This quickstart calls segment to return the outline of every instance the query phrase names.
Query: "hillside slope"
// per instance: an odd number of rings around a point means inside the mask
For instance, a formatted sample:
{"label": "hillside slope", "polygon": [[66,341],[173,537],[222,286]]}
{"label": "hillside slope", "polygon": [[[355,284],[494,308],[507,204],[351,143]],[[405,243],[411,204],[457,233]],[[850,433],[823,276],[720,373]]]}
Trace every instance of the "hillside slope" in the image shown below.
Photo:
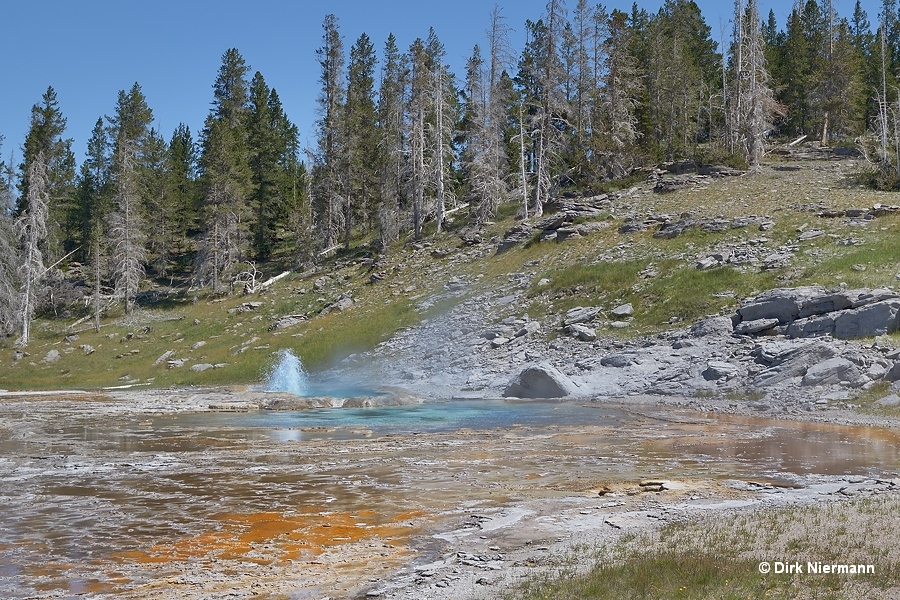
{"label": "hillside slope", "polygon": [[[812,150],[773,158],[759,175],[725,176],[653,172],[646,182],[626,190],[586,199],[561,199],[544,220],[523,225],[508,216],[475,232],[459,219],[447,233],[394,247],[386,256],[344,255],[330,260],[315,272],[288,275],[258,295],[164,300],[156,307],[145,307],[132,317],[105,320],[100,333],[59,320],[37,322],[35,338],[23,354],[9,348],[0,355],[0,386],[10,389],[95,388],[119,386],[249,385],[260,382],[277,349],[292,348],[310,369],[327,377],[406,386],[429,396],[496,395],[523,366],[545,361],[558,365],[579,383],[595,386],[591,393],[612,393],[623,384],[612,380],[600,391],[591,370],[603,357],[655,344],[669,349],[693,322],[707,315],[732,315],[742,300],[771,288],[810,285],[880,288],[893,286],[898,274],[900,216],[894,211],[895,195],[865,189],[856,183],[857,160]],[[597,315],[589,325],[597,336],[562,327],[568,310],[577,307],[596,307]],[[723,351],[714,343],[704,354],[686,353],[683,360],[693,363]],[[509,249],[498,254],[498,244],[511,228]],[[697,386],[667,391],[696,396]]]}

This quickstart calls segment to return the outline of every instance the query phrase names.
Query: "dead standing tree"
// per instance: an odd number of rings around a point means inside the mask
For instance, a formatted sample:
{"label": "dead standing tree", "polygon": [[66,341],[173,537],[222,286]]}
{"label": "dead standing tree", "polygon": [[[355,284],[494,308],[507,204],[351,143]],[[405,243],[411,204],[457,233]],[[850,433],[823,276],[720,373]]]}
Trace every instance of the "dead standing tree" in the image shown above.
{"label": "dead standing tree", "polygon": [[145,238],[142,219],[139,209],[139,195],[137,191],[136,156],[136,144],[130,140],[125,140],[120,145],[118,161],[120,170],[117,176],[115,201],[118,209],[109,217],[109,230],[113,278],[116,296],[123,301],[126,316],[133,312],[140,283],[144,276],[143,264],[146,257]]}
{"label": "dead standing tree", "polygon": [[772,119],[778,108],[772,90],[769,86],[769,77],[766,67],[763,42],[759,24],[757,0],[749,0],[744,8],[739,1],[736,5],[734,49],[736,53],[734,58],[736,70],[733,97],[732,135],[742,147],[752,171],[758,171],[764,151],[764,136],[772,127]]}
{"label": "dead standing tree", "polygon": [[21,294],[18,314],[21,325],[21,335],[17,342],[18,345],[27,346],[30,338],[30,326],[34,316],[39,290],[39,283],[47,271],[43,263],[43,255],[40,247],[46,239],[48,233],[47,222],[49,209],[48,178],[43,153],[39,153],[29,168],[28,177],[27,209],[18,220],[17,225],[22,247],[22,268],[23,290]]}

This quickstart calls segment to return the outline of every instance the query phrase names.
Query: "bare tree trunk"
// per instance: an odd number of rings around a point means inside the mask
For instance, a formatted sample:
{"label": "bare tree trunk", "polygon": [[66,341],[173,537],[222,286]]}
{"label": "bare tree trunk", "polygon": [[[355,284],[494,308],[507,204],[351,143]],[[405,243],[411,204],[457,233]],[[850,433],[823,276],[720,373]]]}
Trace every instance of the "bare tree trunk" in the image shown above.
{"label": "bare tree trunk", "polygon": [[143,225],[138,206],[136,159],[137,149],[134,140],[123,140],[119,150],[119,166],[116,201],[119,209],[110,217],[110,226],[109,235],[112,246],[113,273],[116,293],[123,301],[126,315],[130,315],[134,309],[140,284],[144,274],[143,263],[146,256]]}
{"label": "bare tree trunk", "polygon": [[519,123],[520,131],[519,135],[520,165],[520,183],[522,191],[522,204],[525,219],[529,218],[528,199],[528,191],[526,167],[525,156],[525,141],[523,108],[520,103],[519,110]]}
{"label": "bare tree trunk", "polygon": [[445,210],[444,167],[444,114],[444,91],[442,67],[439,63],[435,67],[436,71],[435,76],[436,127],[435,156],[436,180],[436,229],[439,234],[442,230]]}
{"label": "bare tree trunk", "polygon": [[413,151],[414,167],[413,177],[414,191],[413,211],[414,227],[414,237],[417,241],[421,238],[423,205],[424,201],[424,173],[425,169],[424,162],[424,151],[425,139],[424,124],[425,116],[423,107],[419,106],[415,114]]}
{"label": "bare tree trunk", "polygon": [[101,260],[100,243],[100,236],[96,234],[93,246],[94,278],[94,291],[93,295],[94,311],[94,328],[96,332],[100,332],[101,294],[101,269],[100,264]]}
{"label": "bare tree trunk", "polygon": [[18,220],[18,227],[23,246],[24,259],[22,267],[22,275],[24,279],[24,287],[21,299],[19,316],[21,321],[21,336],[17,343],[25,347],[30,341],[30,327],[34,314],[37,299],[38,283],[46,271],[43,262],[43,257],[39,246],[47,237],[48,199],[48,180],[43,152],[39,152],[29,169],[28,182],[27,210]]}
{"label": "bare tree trunk", "polygon": [[744,69],[743,54],[744,43],[743,36],[744,31],[743,14],[743,0],[735,0],[735,33],[734,46],[736,54],[735,61],[735,90],[732,99],[734,103],[732,114],[730,135],[732,152],[736,151],[740,138],[742,126],[742,116],[743,112],[742,103],[744,93],[742,83],[742,78]]}
{"label": "bare tree trunk", "polygon": [[882,19],[882,25],[880,29],[881,65],[881,76],[882,92],[879,101],[880,134],[881,148],[881,159],[884,164],[888,162],[887,145],[888,120],[887,107],[886,80],[886,74],[887,70],[886,63],[886,54],[887,50],[886,45],[885,31],[887,24],[887,17],[885,14]]}
{"label": "bare tree trunk", "polygon": [[[549,122],[545,125],[542,125],[538,133],[538,147],[536,171],[537,179],[535,189],[534,202],[532,210],[533,216],[536,218],[543,216],[543,205],[547,196],[549,195],[550,179],[548,170],[549,142],[547,139],[549,132]],[[548,115],[542,115],[542,123],[547,122],[550,120]]]}
{"label": "bare tree trunk", "polygon": [[344,243],[345,249],[349,250],[352,230],[352,202],[351,198],[352,192],[350,191],[348,185],[348,190],[345,198],[344,207]]}

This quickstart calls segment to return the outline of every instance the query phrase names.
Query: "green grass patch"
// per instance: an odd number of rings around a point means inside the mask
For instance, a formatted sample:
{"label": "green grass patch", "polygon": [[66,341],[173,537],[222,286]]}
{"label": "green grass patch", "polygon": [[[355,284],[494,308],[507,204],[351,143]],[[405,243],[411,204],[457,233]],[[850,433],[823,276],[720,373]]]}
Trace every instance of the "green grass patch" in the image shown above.
{"label": "green grass patch", "polygon": [[615,599],[620,600],[670,599],[675,600],[705,598],[721,600],[744,600],[748,598],[794,598],[787,590],[777,590],[766,577],[759,574],[757,561],[742,559],[728,559],[712,554],[690,554],[673,551],[661,551],[629,556],[623,561],[605,561],[599,563],[586,574],[578,574],[572,571],[559,573],[554,577],[531,579],[519,589],[504,596],[505,600],[541,600],[545,599],[564,600]]}
{"label": "green grass patch", "polygon": [[[647,265],[647,261],[627,261],[623,262],[605,262],[585,265],[575,264],[545,275],[550,281],[550,289],[563,293],[576,293],[601,296],[611,294],[620,294],[636,283],[640,272]],[[532,294],[538,291],[536,285],[529,290]]]}
{"label": "green grass patch", "polygon": [[357,307],[344,313],[331,313],[310,322],[296,342],[286,345],[294,350],[311,369],[322,369],[351,354],[371,349],[380,343],[388,339],[399,329],[417,323],[420,318],[408,301],[405,300],[368,308]]}
{"label": "green grass patch", "polygon": [[[221,302],[188,303],[175,311],[141,311],[129,319],[121,318],[103,325],[100,333],[87,329],[78,331],[77,339],[67,342],[65,323],[58,321],[37,321],[34,339],[27,349],[28,355],[16,362],[10,361],[11,348],[4,350],[4,360],[0,361],[0,380],[7,389],[55,389],[75,387],[88,389],[131,384],[149,384],[155,387],[191,385],[250,384],[260,380],[275,351],[282,348],[292,348],[310,369],[324,368],[352,353],[370,349],[402,328],[415,324],[422,318],[405,298],[357,303],[344,312],[333,312],[282,331],[268,331],[275,318],[285,314],[316,313],[320,303],[313,293],[298,297],[284,290],[261,297],[230,297]],[[165,359],[154,365],[169,350],[173,359],[187,359],[183,366],[169,369]],[[261,300],[263,305],[247,313],[233,310],[249,300]],[[226,366],[199,372],[190,371],[190,366],[203,363]],[[44,362],[46,355],[54,350],[60,354],[56,362]],[[93,349],[89,355],[84,349],[85,345]]]}
{"label": "green grass patch", "polygon": [[870,388],[861,392],[850,402],[856,405],[857,411],[884,417],[900,417],[900,405],[883,405],[878,402],[891,394],[891,383],[883,380],[877,382]]}
{"label": "green grass patch", "polygon": [[[619,541],[590,553],[575,551],[556,559],[551,567],[538,566],[531,575],[505,592],[504,600],[669,600],[734,600],[752,598],[836,600],[893,597],[897,589],[900,553],[893,538],[882,533],[895,530],[900,520],[900,500],[889,495],[867,499],[725,513],[621,537]],[[807,562],[827,564],[874,565],[875,574],[807,574]],[[804,573],[759,572],[760,561],[773,566],[774,561],[800,562]]]}
{"label": "green grass patch", "polygon": [[875,287],[895,284],[895,276],[898,272],[898,257],[900,257],[900,238],[894,231],[889,235],[879,232],[882,235],[874,236],[863,245],[855,247],[828,247],[824,256],[819,257],[813,262],[805,267],[799,279],[800,284],[817,284],[829,286],[844,283],[852,287]]}
{"label": "green grass patch", "polygon": [[659,326],[669,322],[672,317],[688,323],[706,315],[730,310],[736,306],[739,299],[752,295],[756,291],[774,287],[775,276],[767,272],[745,272],[729,267],[722,267],[701,271],[689,266],[683,266],[667,276],[661,273],[660,277],[651,280],[641,294],[639,311],[636,303],[636,320],[648,327]]}
{"label": "green grass patch", "polygon": [[615,302],[631,302],[635,309],[632,331],[647,332],[667,327],[672,319],[687,323],[709,314],[715,314],[735,308],[739,299],[775,285],[775,275],[765,272],[745,272],[729,267],[701,271],[674,259],[667,259],[653,265],[656,275],[645,280],[640,274],[651,266],[649,261],[643,260],[598,263],[586,265],[573,265],[545,275],[551,285],[543,289],[534,284],[528,291],[535,305],[540,295],[558,297],[552,306],[557,310],[564,310],[578,305],[599,304],[610,310]]}

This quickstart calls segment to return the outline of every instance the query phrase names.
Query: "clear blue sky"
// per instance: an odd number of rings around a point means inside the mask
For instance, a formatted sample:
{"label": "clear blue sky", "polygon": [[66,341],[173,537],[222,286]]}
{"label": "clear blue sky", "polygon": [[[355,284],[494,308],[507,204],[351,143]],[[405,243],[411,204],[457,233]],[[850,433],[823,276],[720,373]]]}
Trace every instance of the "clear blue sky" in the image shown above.
{"label": "clear blue sky", "polygon": [[[254,3],[229,0],[156,0],[148,3],[123,0],[8,0],[3,3],[0,30],[0,134],[5,137],[1,154],[7,161],[12,150],[18,162],[32,107],[50,84],[56,89],[61,110],[68,121],[66,136],[74,138],[74,150],[79,163],[83,160],[86,141],[98,117],[113,114],[118,91],[139,82],[154,113],[157,127],[167,140],[180,121],[189,125],[196,138],[210,107],[213,84],[224,50],[236,46],[253,71],[261,71],[269,85],[277,89],[287,113],[301,130],[301,143],[312,145],[319,71],[314,50],[321,45],[322,21],[326,13],[336,14],[347,50],[362,32],[369,34],[379,54],[390,31],[394,33],[402,50],[433,26],[446,48],[453,71],[459,76],[474,43],[482,44],[493,1],[463,0],[440,2],[401,0],[333,0],[329,2],[258,0]],[[521,51],[525,19],[540,19],[547,0],[514,0],[498,3],[511,29],[514,52]],[[697,0],[714,39],[719,40],[722,27],[727,32],[734,1]],[[760,12],[765,16],[772,7],[782,27],[793,1],[760,0]],[[851,13],[855,0],[834,0],[838,12],[845,17]],[[603,3],[610,9],[630,10],[632,0],[612,0]],[[863,1],[871,23],[877,22],[877,0]],[[663,0],[642,0],[637,4],[652,13],[660,8]],[[567,0],[570,12],[577,0]]]}

